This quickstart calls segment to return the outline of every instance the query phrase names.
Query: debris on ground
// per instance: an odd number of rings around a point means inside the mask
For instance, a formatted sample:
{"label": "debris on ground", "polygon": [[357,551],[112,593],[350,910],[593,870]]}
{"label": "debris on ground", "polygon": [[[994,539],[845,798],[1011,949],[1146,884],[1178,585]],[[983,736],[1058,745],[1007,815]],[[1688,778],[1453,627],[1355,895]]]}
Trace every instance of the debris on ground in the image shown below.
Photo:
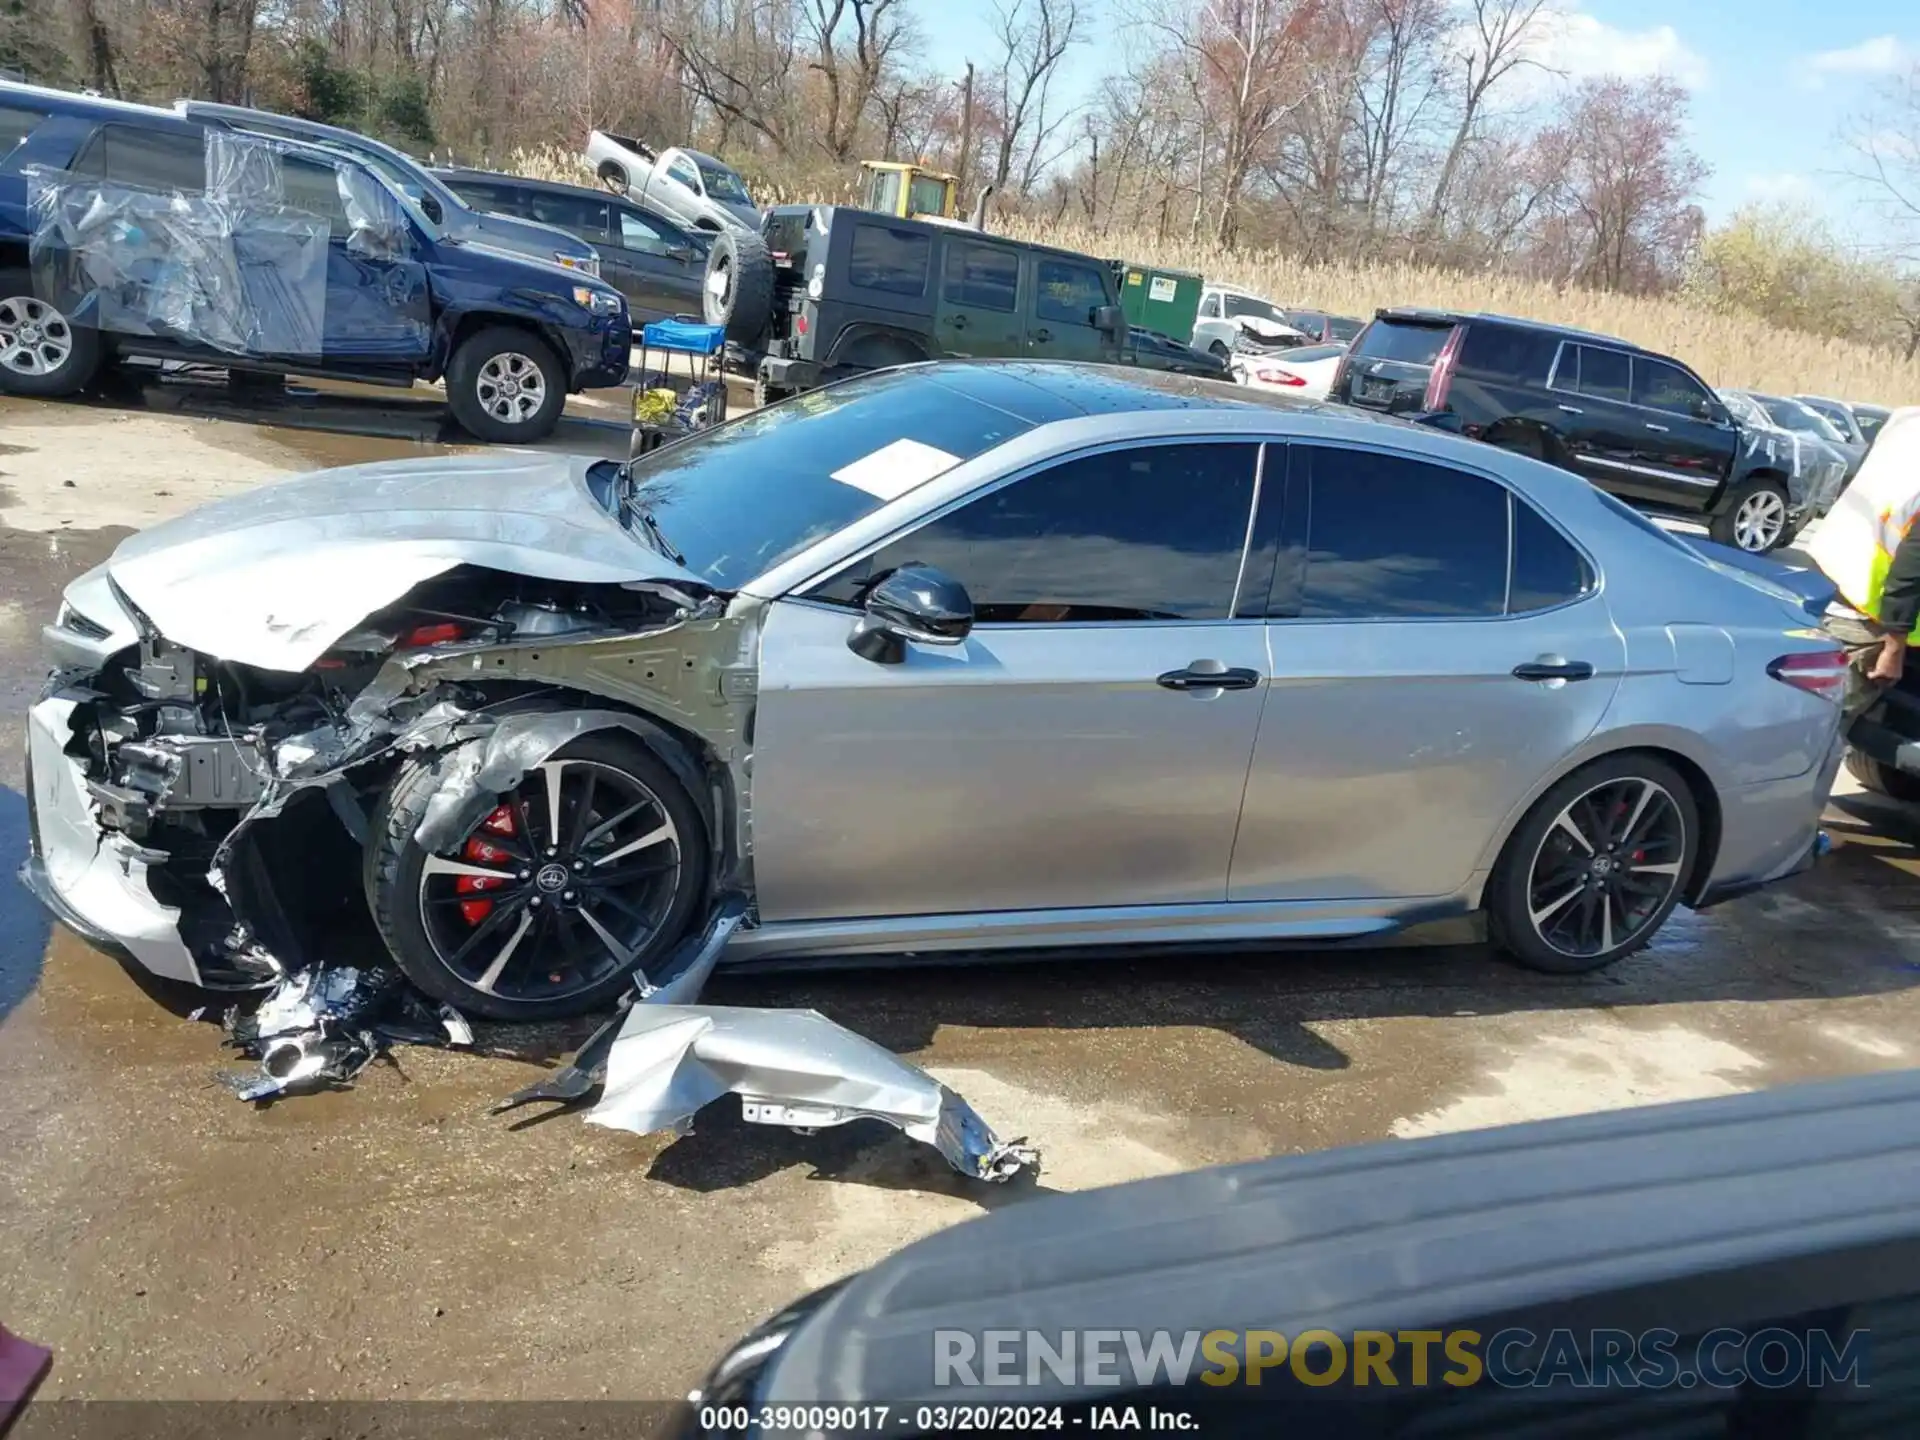
{"label": "debris on ground", "polygon": [[289,1093],[345,1085],[392,1044],[471,1046],[474,1037],[466,1019],[449,1004],[435,1008],[394,969],[384,965],[364,967],[316,965],[283,978],[250,1013],[231,1007],[224,1018],[230,1045],[260,1062],[258,1070],[229,1073],[220,1078],[243,1100],[258,1101]]}

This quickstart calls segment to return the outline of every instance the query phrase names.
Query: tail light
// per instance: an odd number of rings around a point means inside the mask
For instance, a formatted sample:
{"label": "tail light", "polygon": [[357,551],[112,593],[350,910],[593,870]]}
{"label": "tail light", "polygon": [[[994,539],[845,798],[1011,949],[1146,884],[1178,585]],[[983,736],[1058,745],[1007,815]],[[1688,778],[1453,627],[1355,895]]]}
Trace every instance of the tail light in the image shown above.
{"label": "tail light", "polygon": [[1254,372],[1255,377],[1264,383],[1287,386],[1302,387],[1307,383],[1305,378],[1291,371],[1278,367],[1255,367]]}
{"label": "tail light", "polygon": [[1784,655],[1774,660],[1767,666],[1767,673],[1777,680],[1837,704],[1842,703],[1847,685],[1849,664],[1845,651],[1836,649]]}
{"label": "tail light", "polygon": [[1423,409],[1430,412],[1444,409],[1465,327],[1455,326],[1436,358],[1430,374],[1422,403]]}

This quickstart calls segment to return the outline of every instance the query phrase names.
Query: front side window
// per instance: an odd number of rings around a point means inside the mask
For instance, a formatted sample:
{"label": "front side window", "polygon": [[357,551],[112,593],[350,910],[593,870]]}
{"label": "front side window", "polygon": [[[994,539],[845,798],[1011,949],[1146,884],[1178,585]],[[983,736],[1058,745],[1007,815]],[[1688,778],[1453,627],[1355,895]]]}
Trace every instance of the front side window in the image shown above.
{"label": "front side window", "polygon": [[728,203],[751,204],[750,196],[738,177],[731,171],[719,166],[703,165],[698,168],[707,194],[712,199]]}
{"label": "front side window", "polygon": [[701,193],[698,174],[692,163],[684,159],[676,158],[667,168],[667,177],[697,194]]}
{"label": "front side window", "polygon": [[4,161],[10,152],[26,139],[38,126],[44,118],[44,112],[12,104],[0,103],[0,161]]}
{"label": "front side window", "polygon": [[992,245],[949,239],[945,259],[942,298],[946,303],[973,309],[1009,313],[1016,311],[1019,264],[1018,254]]}
{"label": "front side window", "polygon": [[627,250],[648,253],[661,253],[668,247],[657,226],[633,211],[622,209],[618,212],[620,229],[619,244]]}
{"label": "front side window", "polygon": [[946,182],[917,176],[909,184],[909,213],[923,215],[944,215],[947,196]]}
{"label": "front side window", "polygon": [[848,260],[849,282],[856,287],[893,294],[918,297],[925,293],[931,261],[931,238],[922,232],[862,222],[855,225]]}
{"label": "front side window", "polygon": [[[1627,403],[1631,400],[1630,359],[1626,353],[1591,346],[1571,346],[1569,353],[1577,365],[1577,379],[1575,387],[1580,394],[1593,398]],[[1563,357],[1561,371],[1557,377],[1558,383],[1564,388],[1567,382],[1566,369],[1567,359]]]}
{"label": "front side window", "polygon": [[1251,507],[1259,446],[1248,442],[1137,446],[1068,460],[1003,486],[899,538],[820,588],[817,597],[855,605],[871,582],[910,562],[932,565],[960,581],[969,591],[979,624],[1030,624],[1227,619],[1232,613]]}
{"label": "front side window", "polygon": [[1037,293],[1035,299],[1035,314],[1038,319],[1082,326],[1092,326],[1094,310],[1106,303],[1106,290],[1102,273],[1092,265],[1043,257],[1037,264]]}
{"label": "front side window", "polygon": [[281,156],[282,185],[287,206],[325,220],[331,225],[335,234],[344,236],[350,228],[349,219],[340,195],[339,174],[334,166],[291,154]]}
{"label": "front side window", "polygon": [[1295,446],[1289,486],[1296,484],[1302,458],[1310,461],[1310,497],[1306,522],[1308,551],[1299,614],[1312,619],[1368,619],[1499,616],[1505,610],[1508,562],[1508,493],[1496,483],[1461,471],[1400,456],[1332,448]]}
{"label": "front side window", "polygon": [[1631,366],[1633,403],[1683,416],[1704,415],[1709,405],[1708,392],[1675,364],[1643,357],[1633,357]]}

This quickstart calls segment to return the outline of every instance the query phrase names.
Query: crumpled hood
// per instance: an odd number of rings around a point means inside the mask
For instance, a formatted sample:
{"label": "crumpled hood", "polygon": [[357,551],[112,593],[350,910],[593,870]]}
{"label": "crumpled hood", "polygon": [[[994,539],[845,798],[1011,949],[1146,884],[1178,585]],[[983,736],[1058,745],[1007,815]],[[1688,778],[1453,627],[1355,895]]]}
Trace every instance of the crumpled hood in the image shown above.
{"label": "crumpled hood", "polygon": [[1304,332],[1269,317],[1254,315],[1242,315],[1235,318],[1241,329],[1259,339],[1274,340],[1289,336],[1304,336]]}
{"label": "crumpled hood", "polygon": [[700,586],[698,579],[627,531],[596,500],[584,481],[593,457],[494,453],[378,463],[327,470],[267,485],[198,509],[124,540],[104,568],[123,594],[173,643],[216,657],[275,670],[302,671],[369,615],[434,576],[463,564],[547,579],[613,584],[655,580]]}

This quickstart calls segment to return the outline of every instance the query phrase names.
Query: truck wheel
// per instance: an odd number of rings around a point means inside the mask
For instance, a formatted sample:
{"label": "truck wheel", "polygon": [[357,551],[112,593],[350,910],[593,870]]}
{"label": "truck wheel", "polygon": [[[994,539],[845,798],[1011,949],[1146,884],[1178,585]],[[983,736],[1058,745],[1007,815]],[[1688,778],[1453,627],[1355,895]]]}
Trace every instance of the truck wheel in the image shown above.
{"label": "truck wheel", "polygon": [[774,268],[770,252],[761,236],[730,229],[717,232],[709,251],[703,287],[703,314],[707,323],[722,326],[728,339],[746,349],[755,349],[771,323],[774,288]]}
{"label": "truck wheel", "polygon": [[24,270],[0,270],[0,392],[35,397],[65,397],[79,392],[92,380],[101,363],[101,347],[97,331],[73,323],[59,310],[34,295],[30,277]]}
{"label": "truck wheel", "polygon": [[605,187],[616,194],[624,194],[629,188],[629,178],[625,169],[614,160],[605,160],[600,163],[597,170],[597,176]]}
{"label": "truck wheel", "polygon": [[1849,746],[1844,755],[1844,762],[1848,771],[1865,789],[1906,804],[1920,803],[1920,778],[1899,770]]}
{"label": "truck wheel", "polygon": [[458,346],[446,370],[448,405],[459,425],[479,439],[497,443],[526,443],[544,438],[554,430],[565,402],[567,377],[548,346],[534,334],[513,327],[497,326],[477,331]]}
{"label": "truck wheel", "polygon": [[1789,534],[1787,492],[1780,482],[1768,477],[1756,477],[1738,486],[1725,510],[1711,519],[1708,532],[1714,541],[1756,554],[1770,551],[1785,541]]}

